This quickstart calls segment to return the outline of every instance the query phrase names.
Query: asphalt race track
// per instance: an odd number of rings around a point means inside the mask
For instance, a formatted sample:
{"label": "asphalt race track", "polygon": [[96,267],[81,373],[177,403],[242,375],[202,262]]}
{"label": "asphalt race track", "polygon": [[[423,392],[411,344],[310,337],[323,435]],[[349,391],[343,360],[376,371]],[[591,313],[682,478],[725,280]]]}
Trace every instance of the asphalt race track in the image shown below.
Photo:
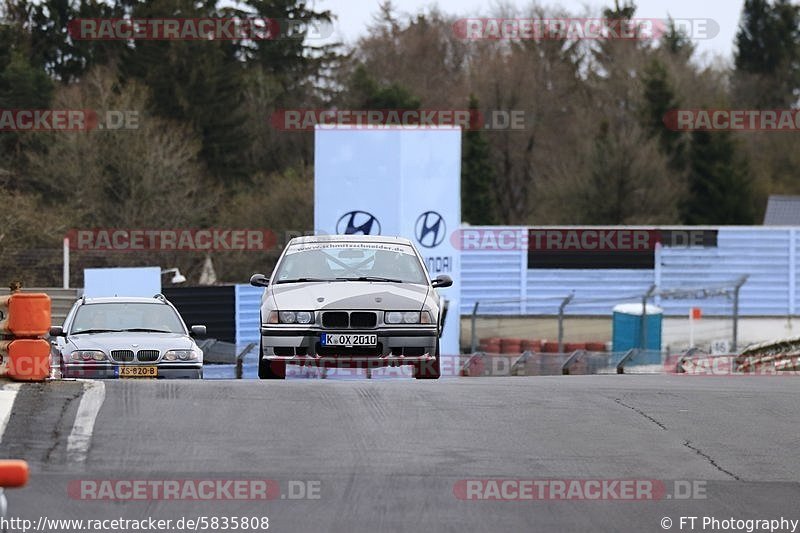
{"label": "asphalt race track", "polygon": [[[800,380],[792,377],[702,377],[657,375],[472,378],[419,382],[410,379],[296,380],[265,382],[253,380],[157,381],[57,382],[19,385],[0,448],[2,458],[25,458],[32,466],[30,486],[7,492],[11,516],[30,520],[57,519],[268,517],[270,531],[301,532],[444,531],[448,532],[591,531],[664,531],[662,520],[669,517],[671,531],[680,531],[679,517],[698,516],[694,531],[701,531],[702,516],[722,519],[800,519],[800,459]],[[74,488],[82,480],[177,480],[269,480],[280,488],[269,500],[175,500],[95,501]],[[658,499],[556,499],[513,501],[464,499],[464,480],[654,480],[667,489]],[[674,484],[702,488],[688,495],[676,493]]]}

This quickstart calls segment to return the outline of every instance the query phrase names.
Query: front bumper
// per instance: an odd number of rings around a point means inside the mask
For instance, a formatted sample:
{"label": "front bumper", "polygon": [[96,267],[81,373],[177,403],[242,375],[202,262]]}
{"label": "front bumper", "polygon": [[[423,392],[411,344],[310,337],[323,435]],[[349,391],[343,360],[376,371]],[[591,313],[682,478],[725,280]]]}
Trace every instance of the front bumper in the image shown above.
{"label": "front bumper", "polygon": [[[394,366],[433,362],[437,357],[436,349],[438,337],[435,327],[415,328],[380,328],[372,330],[335,330],[278,328],[262,326],[261,333],[262,359],[270,361],[281,361],[293,364],[321,366]],[[377,335],[377,347],[322,347],[321,336],[326,333],[365,334]]]}
{"label": "front bumper", "polygon": [[[158,369],[158,374],[156,379],[201,379],[203,376],[203,368],[201,363],[185,364],[168,364],[160,363],[152,365],[140,364],[142,365],[118,365],[107,363],[64,363],[61,367],[62,378],[110,379],[115,379],[119,378],[118,368],[122,366],[156,366]],[[122,378],[125,379],[155,379],[153,378]]]}

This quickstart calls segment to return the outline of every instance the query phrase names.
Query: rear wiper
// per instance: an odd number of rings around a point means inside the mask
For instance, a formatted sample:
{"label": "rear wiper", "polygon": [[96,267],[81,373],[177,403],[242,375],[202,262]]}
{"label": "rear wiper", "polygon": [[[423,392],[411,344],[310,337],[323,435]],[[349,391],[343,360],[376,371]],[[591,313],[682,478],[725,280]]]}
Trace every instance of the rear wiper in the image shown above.
{"label": "rear wiper", "polygon": [[372,281],[383,282],[402,283],[403,281],[399,279],[388,278],[384,277],[372,276],[362,276],[360,277],[342,277],[336,278],[337,280],[352,281]]}
{"label": "rear wiper", "polygon": [[336,281],[328,278],[326,278],[301,277],[303,278],[285,279],[276,281],[275,284],[293,283],[306,282],[321,282]]}
{"label": "rear wiper", "polygon": [[158,329],[142,328],[127,328],[119,331],[126,332],[141,332],[168,333],[172,333],[171,331]]}
{"label": "rear wiper", "polygon": [[88,330],[75,331],[71,332],[71,335],[84,334],[102,333],[111,332],[119,332],[122,330],[108,329],[86,329]]}

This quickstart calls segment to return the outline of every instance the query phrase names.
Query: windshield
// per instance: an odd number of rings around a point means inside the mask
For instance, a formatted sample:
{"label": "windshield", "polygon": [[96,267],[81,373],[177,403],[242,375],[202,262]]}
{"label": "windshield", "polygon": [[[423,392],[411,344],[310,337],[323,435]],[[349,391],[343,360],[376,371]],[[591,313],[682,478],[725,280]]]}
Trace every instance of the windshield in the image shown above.
{"label": "windshield", "polygon": [[113,303],[100,303],[83,305],[78,308],[71,329],[70,333],[77,334],[84,332],[123,331],[131,330],[176,333],[185,333],[181,319],[173,309],[168,305],[157,303],[133,303],[115,302]]}
{"label": "windshield", "polygon": [[342,242],[335,243],[321,243],[301,244],[290,246],[276,270],[276,283],[286,283],[298,281],[322,281],[341,280],[364,281],[387,281],[424,284],[428,282],[420,261],[411,246],[399,244]]}

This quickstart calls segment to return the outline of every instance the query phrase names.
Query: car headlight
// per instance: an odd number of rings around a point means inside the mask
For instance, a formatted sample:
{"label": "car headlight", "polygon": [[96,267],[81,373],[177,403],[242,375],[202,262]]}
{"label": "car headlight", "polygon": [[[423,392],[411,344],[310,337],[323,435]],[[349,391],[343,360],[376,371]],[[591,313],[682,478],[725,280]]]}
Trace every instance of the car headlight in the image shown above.
{"label": "car headlight", "polygon": [[71,353],[71,359],[74,361],[102,361],[106,360],[106,355],[104,352],[97,350],[76,350]]}
{"label": "car headlight", "polygon": [[194,349],[188,349],[186,350],[170,350],[165,353],[163,359],[167,361],[174,361],[178,360],[182,361],[197,360],[198,356]]}
{"label": "car headlight", "polygon": [[432,324],[430,312],[426,311],[419,312],[417,311],[393,311],[385,313],[385,322],[388,324]]}
{"label": "car headlight", "polygon": [[268,319],[268,323],[273,324],[279,323],[284,324],[310,324],[314,322],[314,312],[310,311],[271,311]]}

